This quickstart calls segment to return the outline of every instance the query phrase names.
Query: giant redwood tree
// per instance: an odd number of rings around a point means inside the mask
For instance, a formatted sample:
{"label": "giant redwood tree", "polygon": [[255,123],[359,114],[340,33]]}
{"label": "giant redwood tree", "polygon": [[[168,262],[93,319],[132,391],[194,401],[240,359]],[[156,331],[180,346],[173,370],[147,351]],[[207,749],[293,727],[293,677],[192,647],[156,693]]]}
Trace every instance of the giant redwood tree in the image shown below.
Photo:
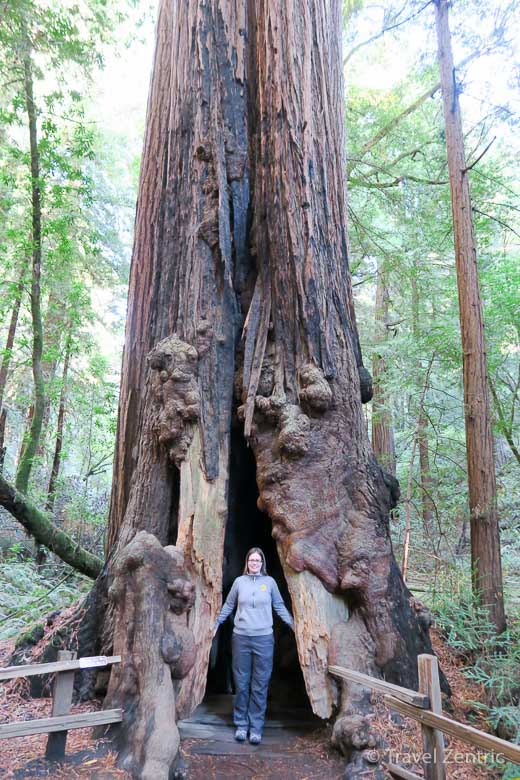
{"label": "giant redwood tree", "polygon": [[[201,701],[206,688],[213,627],[224,589],[240,571],[246,549],[256,542],[265,546],[272,572],[289,594],[296,625],[297,656],[288,636],[279,640],[280,665],[300,679],[301,693],[321,718],[337,713],[333,741],[348,754],[371,743],[365,691],[354,685],[338,691],[326,672],[328,663],[340,663],[405,684],[416,682],[416,653],[431,649],[424,618],[414,609],[395,562],[388,529],[388,513],[396,502],[397,483],[378,466],[369,445],[361,405],[371,398],[370,377],[362,365],[348,270],[345,188],[340,0],[161,0],[137,208],[106,569],[102,581],[116,577],[104,623],[109,642],[114,622],[118,647],[131,646],[133,595],[138,582],[124,572],[153,572],[149,536],[141,552],[131,545],[140,531],[151,533],[178,561],[180,552],[194,590],[185,626],[195,640],[195,662],[186,663],[174,686],[177,717],[190,711]],[[140,653],[129,676],[123,668],[109,686],[109,701],[128,703],[150,693],[150,681],[139,688],[143,657],[134,641],[133,652]],[[167,603],[161,595],[147,619],[150,647],[172,636],[157,605]],[[149,728],[133,734],[134,750],[152,751],[153,708],[140,708],[140,718],[150,717]],[[171,750],[153,777],[166,777]],[[172,592],[182,592],[182,580],[164,585]]]}

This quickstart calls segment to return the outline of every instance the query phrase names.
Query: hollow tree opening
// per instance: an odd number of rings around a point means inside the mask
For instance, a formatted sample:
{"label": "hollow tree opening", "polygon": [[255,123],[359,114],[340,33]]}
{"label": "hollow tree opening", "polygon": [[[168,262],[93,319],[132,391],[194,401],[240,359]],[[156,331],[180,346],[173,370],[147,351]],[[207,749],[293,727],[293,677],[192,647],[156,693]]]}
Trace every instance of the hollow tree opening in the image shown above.
{"label": "hollow tree opening", "polygon": [[[272,533],[270,518],[258,508],[258,488],[256,482],[256,463],[252,452],[245,440],[242,432],[236,423],[231,434],[230,476],[229,491],[229,511],[225,534],[223,574],[223,602],[226,597],[235,578],[243,573],[245,557],[251,547],[259,546],[265,554],[268,574],[274,578],[286,605],[290,607],[290,597],[286,580]],[[269,693],[269,708],[277,708],[288,703],[293,707],[310,707],[298,658],[294,633],[275,614],[274,619],[275,651],[273,669]],[[208,670],[207,693],[231,693],[233,689],[231,658],[232,619],[221,625]]]}
{"label": "hollow tree opening", "polygon": [[[354,685],[337,690],[326,670],[331,661],[414,687],[417,683],[415,653],[432,651],[428,636],[394,562],[387,517],[396,500],[396,483],[375,462],[364,423],[361,404],[370,398],[370,380],[362,365],[348,266],[344,155],[341,0],[161,0],[136,217],[109,534],[109,568],[138,529],[153,530],[164,545],[175,492],[170,470],[179,469],[177,551],[194,586],[193,607],[188,611],[185,628],[195,638],[196,660],[175,687],[175,715],[182,718],[200,703],[206,687],[213,626],[221,604],[225,535],[232,495],[243,467],[237,457],[248,440],[255,463],[259,510],[268,517],[291,598],[300,665],[312,710],[324,719],[340,708],[332,739],[347,755],[372,743],[367,696]],[[161,616],[149,643],[161,642]],[[235,403],[241,428],[232,429]],[[106,613],[105,634],[110,635],[110,613]],[[142,729],[153,734],[153,718]]]}

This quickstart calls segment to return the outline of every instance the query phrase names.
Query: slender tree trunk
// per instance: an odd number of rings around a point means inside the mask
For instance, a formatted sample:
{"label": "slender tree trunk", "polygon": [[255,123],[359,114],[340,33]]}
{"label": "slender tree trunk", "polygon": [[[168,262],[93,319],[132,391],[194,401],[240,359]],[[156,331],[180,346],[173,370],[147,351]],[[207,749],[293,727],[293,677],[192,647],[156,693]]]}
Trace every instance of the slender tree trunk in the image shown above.
{"label": "slender tree trunk", "polygon": [[0,368],[0,407],[1,411],[0,418],[0,473],[2,472],[5,455],[5,431],[7,416],[7,411],[3,406],[5,390],[16,332],[23,291],[24,278],[28,262],[27,259],[22,264],[16,289],[8,332],[3,356]]}
{"label": "slender tree trunk", "polygon": [[0,416],[0,444],[1,442],[0,451],[0,476],[3,472],[4,464],[5,463],[6,447],[4,443],[5,439],[5,433],[7,421],[7,410],[5,407],[1,409]]}
{"label": "slender tree trunk", "polygon": [[422,421],[424,418],[424,402],[429,384],[429,378],[434,358],[434,354],[429,363],[427,370],[419,403],[417,422],[414,431],[412,441],[412,449],[410,461],[405,502],[405,531],[402,568],[401,571],[405,582],[407,578],[409,560],[411,533],[411,502],[413,478],[417,445],[420,439]]}
{"label": "slender tree trunk", "polygon": [[[426,532],[431,531],[431,525],[433,517],[433,503],[432,496],[433,482],[430,475],[429,458],[429,446],[424,399],[420,406],[418,422],[418,432],[421,498],[423,523]],[[418,283],[418,277],[420,270],[420,262],[415,257],[411,281],[412,332],[415,339],[419,339],[420,331],[420,307]]]}
{"label": "slender tree trunk", "polygon": [[[47,307],[47,316],[44,324],[46,351],[50,355],[41,361],[41,369],[45,387],[50,389],[55,381],[58,365],[58,359],[54,356],[60,354],[63,348],[62,337],[67,325],[64,322],[57,290],[51,290]],[[42,420],[42,425],[37,452],[38,457],[44,456],[46,439],[52,406],[50,392],[47,388]]]}
{"label": "slender tree trunk", "polygon": [[[333,742],[349,755],[374,742],[367,711],[370,696],[345,685],[339,694],[326,672],[329,662],[344,663],[404,683],[416,684],[416,653],[431,648],[424,623],[417,618],[392,553],[387,517],[397,498],[397,482],[379,468],[369,445],[361,404],[370,397],[369,378],[362,366],[348,270],[344,168],[343,90],[341,60],[341,2],[275,0],[237,3],[226,0],[162,0],[137,206],[109,535],[110,562],[96,585],[96,605],[138,531],[152,532],[163,546],[174,542],[195,588],[195,602],[186,620],[198,650],[194,666],[178,684],[173,717],[192,711],[204,694],[213,626],[222,598],[222,572],[230,576],[233,555],[223,556],[226,531],[241,528],[233,546],[246,553],[247,533],[260,534],[269,520],[292,602],[300,663],[311,707],[323,718],[340,706]],[[251,486],[251,515],[240,525],[240,507],[231,490],[239,482],[247,441],[254,455],[257,487]],[[149,625],[150,644],[160,642],[163,620],[159,614]],[[110,643],[115,622],[111,608],[104,615],[105,639]],[[158,729],[151,718],[141,729]]]}
{"label": "slender tree trunk", "polygon": [[[59,474],[61,459],[61,454],[63,439],[63,431],[65,411],[65,403],[67,387],[67,380],[70,355],[70,337],[67,341],[62,378],[62,384],[60,394],[55,445],[53,461],[49,480],[45,510],[51,514],[54,508],[56,484]],[[45,563],[46,557],[45,547],[37,543],[35,558],[38,566],[42,566]],[[77,540],[81,544],[81,537]]]}
{"label": "slender tree trunk", "polygon": [[435,0],[438,52],[444,110],[448,164],[451,194],[463,359],[464,404],[470,512],[471,552],[474,591],[480,602],[487,610],[491,621],[500,633],[505,627],[499,526],[496,500],[496,488],[482,305],[480,294],[468,175],[465,158],[462,126],[448,19],[448,0]]}
{"label": "slender tree trunk", "polygon": [[22,461],[27,443],[29,439],[33,416],[34,416],[34,404],[30,404],[30,405],[27,409],[25,420],[24,429],[20,443],[16,459],[16,469],[18,470],[19,465]]}
{"label": "slender tree trunk", "polygon": [[16,489],[23,493],[27,492],[33,461],[37,451],[42,427],[45,404],[45,388],[42,370],[43,330],[40,301],[41,257],[41,211],[40,166],[37,131],[37,116],[33,93],[33,81],[30,43],[27,35],[24,40],[25,50],[23,56],[25,98],[29,130],[30,150],[32,222],[32,263],[31,308],[33,335],[32,366],[34,385],[34,411],[28,437],[17,470],[15,481]]}
{"label": "slender tree trunk", "polygon": [[384,272],[380,267],[377,274],[375,310],[375,347],[373,361],[373,382],[374,392],[372,402],[372,448],[379,463],[390,473],[395,476],[396,472],[396,463],[392,414],[386,389],[386,357],[378,350],[379,345],[384,345],[388,338],[389,293]]}
{"label": "slender tree trunk", "polygon": [[61,460],[61,455],[63,440],[63,430],[64,424],[68,374],[71,346],[71,342],[69,337],[66,346],[62,377],[62,384],[60,394],[55,447],[53,460],[48,487],[46,507],[47,511],[52,512],[54,507],[56,483],[59,475]]}
{"label": "slender tree trunk", "polygon": [[429,444],[427,429],[427,421],[423,408],[419,423],[418,439],[419,447],[420,481],[421,489],[421,501],[423,522],[425,531],[427,535],[431,535],[434,512],[433,493],[433,482],[430,471]]}
{"label": "slender tree trunk", "polygon": [[76,541],[63,531],[52,524],[45,513],[40,510],[27,498],[19,492],[0,475],[0,504],[18,520],[29,534],[38,542],[57,554],[64,561],[80,572],[92,578],[96,578],[102,570],[103,562],[96,556],[79,546]]}

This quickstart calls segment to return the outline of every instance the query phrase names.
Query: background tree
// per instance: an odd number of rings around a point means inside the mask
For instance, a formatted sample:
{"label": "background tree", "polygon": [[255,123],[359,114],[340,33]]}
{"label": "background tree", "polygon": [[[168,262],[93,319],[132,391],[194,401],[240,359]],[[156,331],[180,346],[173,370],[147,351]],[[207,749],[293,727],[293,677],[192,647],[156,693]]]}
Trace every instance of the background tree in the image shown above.
{"label": "background tree", "polygon": [[499,633],[505,628],[500,541],[496,499],[496,484],[490,411],[483,315],[479,284],[467,167],[448,20],[448,6],[445,0],[435,0],[439,58],[445,122],[448,166],[451,194],[463,357],[465,426],[471,529],[471,552],[475,591]]}

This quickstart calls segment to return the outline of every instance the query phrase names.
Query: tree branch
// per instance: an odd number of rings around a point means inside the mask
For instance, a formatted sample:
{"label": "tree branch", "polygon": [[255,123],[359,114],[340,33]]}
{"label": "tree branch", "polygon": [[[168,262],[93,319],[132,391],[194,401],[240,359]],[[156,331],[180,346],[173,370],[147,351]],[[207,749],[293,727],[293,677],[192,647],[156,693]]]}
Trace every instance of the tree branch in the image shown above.
{"label": "tree branch", "polygon": [[507,425],[503,408],[493,383],[489,377],[489,385],[499,420],[499,429],[503,434],[514,456],[520,465],[520,453],[514,442],[512,435],[512,431]]}
{"label": "tree branch", "polygon": [[466,173],[469,171],[479,162],[489,149],[493,143],[496,139],[495,135],[476,160],[465,168],[463,172]]}
{"label": "tree branch", "polygon": [[69,535],[54,525],[44,512],[40,511],[30,500],[20,493],[0,475],[0,503],[26,530],[39,544],[43,545],[53,552],[65,562],[81,573],[93,579],[97,577],[103,566],[103,561],[77,544]]}
{"label": "tree branch", "polygon": [[[363,157],[374,146],[387,135],[405,118],[412,113],[424,103],[428,98],[432,97],[439,90],[441,85],[439,81],[420,96],[376,133],[358,152],[358,157]],[[488,49],[483,52],[473,52],[456,66],[456,70],[459,70],[480,54],[487,53]],[[352,169],[347,170],[347,179]]]}
{"label": "tree branch", "polygon": [[378,143],[386,136],[405,118],[412,113],[423,104],[426,100],[434,95],[440,88],[440,82],[437,82],[434,86],[430,88],[391,120],[376,133],[357,153],[359,158],[364,156]]}
{"label": "tree branch", "polygon": [[520,233],[519,233],[511,226],[507,223],[497,217],[484,212],[480,210],[473,206],[472,211],[490,219],[496,222],[506,229],[512,232],[517,236],[520,237]]}
{"label": "tree branch", "polygon": [[343,65],[346,66],[348,62],[355,53],[365,46],[371,43],[381,37],[386,33],[390,31],[398,28],[417,16],[433,1],[429,0],[422,7],[412,14],[401,21],[384,28],[376,34],[354,46],[351,50],[345,57],[343,61]]}

